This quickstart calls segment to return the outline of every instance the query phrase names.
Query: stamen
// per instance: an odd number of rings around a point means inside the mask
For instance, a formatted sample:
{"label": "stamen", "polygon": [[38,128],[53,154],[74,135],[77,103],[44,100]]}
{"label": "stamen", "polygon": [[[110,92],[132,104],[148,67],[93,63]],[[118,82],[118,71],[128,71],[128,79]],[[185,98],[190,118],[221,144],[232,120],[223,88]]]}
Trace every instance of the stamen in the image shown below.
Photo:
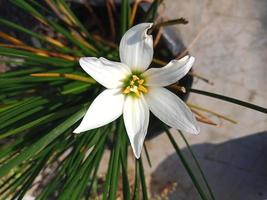
{"label": "stamen", "polygon": [[131,80],[130,83],[131,86],[133,86],[135,82],[134,80]]}
{"label": "stamen", "polygon": [[147,88],[143,85],[145,81],[146,80],[142,79],[136,75],[132,75],[130,78],[129,83],[128,81],[128,86],[126,86],[122,92],[122,93],[127,95],[131,93],[137,97],[140,97],[141,93],[146,93],[148,92]]}
{"label": "stamen", "polygon": [[133,81],[139,80],[139,77],[135,75],[132,75]]}
{"label": "stamen", "polygon": [[147,88],[142,85],[140,85],[138,86],[138,90],[140,90],[142,92],[147,93],[148,92]]}
{"label": "stamen", "polygon": [[131,87],[129,86],[127,86],[123,92],[123,94],[129,94],[131,91]]}
{"label": "stamen", "polygon": [[142,80],[141,78],[139,81],[138,79],[138,84],[142,85],[144,82],[143,78]]}
{"label": "stamen", "polygon": [[134,92],[139,98],[140,94],[137,86],[135,86],[131,88],[130,87],[130,91]]}

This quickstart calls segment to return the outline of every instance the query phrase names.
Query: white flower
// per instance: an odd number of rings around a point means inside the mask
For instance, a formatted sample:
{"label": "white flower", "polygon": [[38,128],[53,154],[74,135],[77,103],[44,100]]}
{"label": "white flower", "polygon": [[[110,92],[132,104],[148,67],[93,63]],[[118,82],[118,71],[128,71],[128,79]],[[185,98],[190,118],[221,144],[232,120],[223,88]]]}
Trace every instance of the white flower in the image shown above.
{"label": "white flower", "polygon": [[84,57],[80,59],[80,65],[87,73],[106,88],[93,102],[84,117],[80,125],[73,132],[78,133],[97,128],[107,124],[118,118],[122,114],[129,139],[136,158],[139,158],[143,144],[147,131],[149,120],[149,110],[162,121],[171,127],[195,134],[199,134],[199,128],[195,118],[188,107],[176,95],[164,88],[164,87],[176,82],[188,73],[194,62],[194,57],[190,56],[186,56],[179,60],[173,60],[164,67],[160,68],[152,68],[148,69],[153,57],[153,41],[152,36],[147,34],[147,30],[152,27],[153,23],[143,23],[135,26],[127,31],[121,40],[119,50],[121,62],[116,62],[110,61],[104,58]]}

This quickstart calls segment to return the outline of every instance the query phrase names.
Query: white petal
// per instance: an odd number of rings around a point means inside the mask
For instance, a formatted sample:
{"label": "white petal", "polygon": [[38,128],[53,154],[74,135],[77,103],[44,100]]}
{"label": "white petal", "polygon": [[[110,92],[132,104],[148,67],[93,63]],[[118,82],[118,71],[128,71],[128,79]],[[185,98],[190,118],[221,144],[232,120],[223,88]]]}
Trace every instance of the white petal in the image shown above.
{"label": "white petal", "polygon": [[123,82],[122,82],[131,72],[129,68],[125,65],[122,63],[110,61],[104,58],[87,57],[83,57],[81,58],[80,58],[79,62],[84,71],[86,72],[93,78],[98,82],[107,88],[118,88],[122,86]]}
{"label": "white petal", "polygon": [[140,98],[131,97],[131,96],[126,97],[126,98],[123,111],[123,116],[126,129],[129,138],[135,157],[139,159],[141,152],[144,140],[147,133],[147,131],[149,120],[149,109],[143,95],[141,95]]}
{"label": "white petal", "polygon": [[133,70],[144,72],[149,66],[153,58],[153,40],[152,35],[147,35],[147,30],[152,27],[153,23],[142,23],[133,27],[126,32],[122,38],[120,44],[119,50],[121,62],[125,63],[127,65]]}
{"label": "white petal", "polygon": [[103,126],[113,121],[119,117],[122,113],[125,96],[121,93],[120,89],[107,89],[97,96],[97,97],[93,102],[89,108],[82,121],[80,125],[74,131],[74,133],[78,133],[86,131]]}
{"label": "white petal", "polygon": [[186,75],[188,73],[192,66],[195,60],[195,58],[191,56],[186,56],[178,60],[173,60],[168,63],[165,67],[159,68],[152,68],[143,73],[143,74],[146,78],[147,83],[145,83],[149,86],[167,86],[172,84],[176,82]]}
{"label": "white petal", "polygon": [[153,87],[151,88],[150,88],[148,93],[145,97],[149,106],[149,108],[153,114],[166,124],[172,127],[180,130],[183,131],[195,134],[198,134],[200,130],[196,120],[189,108],[186,105],[181,99],[171,92],[164,88],[158,87]]}

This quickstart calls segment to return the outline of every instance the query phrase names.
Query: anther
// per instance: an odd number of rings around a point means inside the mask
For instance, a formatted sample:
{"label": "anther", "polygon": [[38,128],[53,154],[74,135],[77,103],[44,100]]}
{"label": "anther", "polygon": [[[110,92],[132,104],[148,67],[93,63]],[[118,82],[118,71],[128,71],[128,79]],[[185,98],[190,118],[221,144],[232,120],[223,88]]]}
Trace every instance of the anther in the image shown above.
{"label": "anther", "polygon": [[140,85],[138,86],[138,90],[139,90],[144,93],[147,93],[148,92],[147,88],[142,85]]}
{"label": "anther", "polygon": [[135,75],[132,75],[133,82],[134,81],[139,80],[139,77]]}

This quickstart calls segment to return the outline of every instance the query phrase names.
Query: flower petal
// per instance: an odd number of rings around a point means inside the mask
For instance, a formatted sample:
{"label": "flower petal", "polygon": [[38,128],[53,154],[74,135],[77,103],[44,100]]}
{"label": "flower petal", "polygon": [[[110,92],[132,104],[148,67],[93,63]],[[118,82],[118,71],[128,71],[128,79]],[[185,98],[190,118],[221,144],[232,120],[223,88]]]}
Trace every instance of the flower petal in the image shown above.
{"label": "flower petal", "polygon": [[158,87],[153,87],[149,89],[149,92],[145,97],[149,106],[149,108],[153,114],[159,118],[162,121],[168,125],[174,128],[191,133],[196,134],[198,134],[200,130],[196,120],[189,108],[186,105],[181,99],[171,92],[164,88]]}
{"label": "flower petal", "polygon": [[192,66],[195,60],[195,58],[191,56],[186,56],[178,60],[173,60],[168,63],[165,67],[159,68],[152,68],[143,73],[143,74],[146,78],[147,84],[149,86],[167,86],[172,84],[176,82],[186,75],[188,73]]}
{"label": "flower petal", "polygon": [[121,62],[125,63],[127,65],[133,70],[144,72],[149,66],[153,58],[153,40],[152,35],[147,35],[147,30],[152,27],[153,23],[142,23],[133,27],[126,32],[122,38],[120,44],[119,50]]}
{"label": "flower petal", "polygon": [[125,96],[121,93],[120,89],[107,89],[102,92],[102,93],[98,95],[89,108],[82,121],[80,125],[74,131],[74,133],[79,133],[100,127],[109,123],[113,121],[119,117],[122,113]]}
{"label": "flower petal", "polygon": [[127,96],[125,102],[123,112],[123,116],[126,129],[129,138],[135,157],[139,159],[141,152],[144,140],[147,133],[147,131],[149,120],[149,109],[143,95],[141,95],[140,98],[136,98],[131,96]]}
{"label": "flower petal", "polygon": [[98,82],[107,88],[118,88],[122,86],[123,85],[123,81],[131,72],[129,68],[125,65],[122,63],[110,61],[104,58],[87,57],[83,57],[81,58],[80,58],[79,62],[84,71],[86,72],[93,78]]}

